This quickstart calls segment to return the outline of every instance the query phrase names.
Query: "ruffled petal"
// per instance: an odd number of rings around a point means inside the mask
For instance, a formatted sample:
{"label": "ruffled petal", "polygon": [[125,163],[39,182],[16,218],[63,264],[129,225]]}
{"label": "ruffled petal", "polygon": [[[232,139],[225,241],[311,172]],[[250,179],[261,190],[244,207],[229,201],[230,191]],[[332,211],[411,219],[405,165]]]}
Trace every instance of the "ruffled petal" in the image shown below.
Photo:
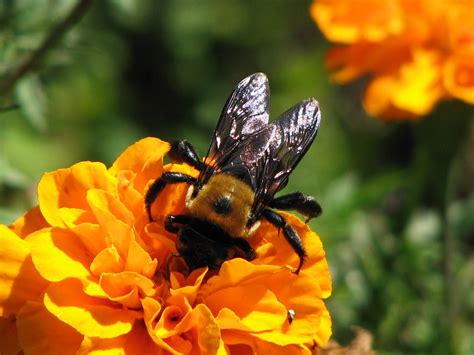
{"label": "ruffled petal", "polygon": [[474,28],[473,31],[472,38],[473,46],[472,52],[453,56],[447,60],[444,68],[443,77],[444,84],[451,95],[468,103],[474,104]]}
{"label": "ruffled petal", "polygon": [[10,228],[13,232],[22,238],[24,238],[30,234],[43,228],[50,227],[46,221],[40,211],[39,206],[37,206],[26,212],[11,225]]}
{"label": "ruffled petal", "polygon": [[111,174],[116,176],[120,171],[127,170],[133,171],[135,176],[133,183],[133,187],[139,192],[144,193],[144,188],[148,182],[161,174],[163,166],[163,158],[164,156],[170,148],[169,144],[156,138],[149,137],[141,140],[126,149],[117,159],[109,170]]}
{"label": "ruffled petal", "polygon": [[30,354],[46,355],[55,354],[74,355],[79,347],[83,338],[79,333],[69,326],[47,311],[42,303],[32,302],[28,302],[21,310],[18,315],[17,323],[20,342],[25,353]]}
{"label": "ruffled petal", "polygon": [[124,260],[119,254],[117,250],[113,244],[112,246],[104,249],[97,254],[90,266],[90,269],[93,275],[99,276],[103,273],[116,273],[124,270]]}
{"label": "ruffled petal", "polygon": [[134,220],[134,216],[112,192],[96,189],[90,189],[87,193],[87,197],[86,197],[88,204],[99,224],[105,224],[112,220],[120,220],[128,225],[132,225]]}
{"label": "ruffled petal", "polygon": [[[280,327],[287,319],[287,310],[284,305],[280,303],[274,293],[270,291],[264,286],[254,284],[238,287],[229,287],[218,291],[211,294],[204,299],[205,303],[214,313],[219,312],[217,317],[220,328],[225,329],[229,326],[242,330],[254,332],[259,332],[274,329]],[[228,310],[232,310],[232,314],[229,314]],[[235,316],[239,321],[237,325]]]}
{"label": "ruffled petal", "polygon": [[50,285],[46,291],[44,303],[49,312],[64,322],[68,324],[81,334],[89,337],[112,338],[130,332],[136,319],[139,315],[135,312],[112,305],[110,302],[100,299],[88,296],[83,292],[81,283],[73,279],[68,279]]}
{"label": "ruffled petal", "polygon": [[[294,228],[302,240],[308,255],[308,257],[303,267],[301,272],[310,275],[316,279],[322,292],[319,296],[323,298],[329,297],[332,287],[330,274],[325,252],[321,241],[318,235],[311,230],[306,224],[297,217],[291,214],[281,211],[278,212],[285,218],[286,222]],[[261,241],[255,246],[258,257],[254,262],[255,264],[270,265],[287,265],[295,267],[299,264],[299,259],[297,255],[286,240],[273,225],[263,220],[261,225],[255,236],[255,238]]]}
{"label": "ruffled petal", "polygon": [[111,176],[107,171],[105,166],[101,163],[87,162],[80,162],[67,169],[62,169],[52,172],[44,174],[38,185],[38,198],[41,211],[46,220],[51,226],[62,227],[71,226],[79,222],[82,217],[82,222],[95,222],[86,212],[89,208],[86,198],[88,190],[93,189],[99,189],[111,192],[116,192],[116,179]]}
{"label": "ruffled petal", "polygon": [[194,304],[198,293],[206,275],[207,275],[208,269],[206,268],[194,270],[187,278],[182,273],[172,272],[170,276],[170,281],[171,287],[170,292],[171,296],[175,296],[179,295],[183,296],[187,299],[190,304]]}
{"label": "ruffled petal", "polygon": [[39,275],[34,266],[31,259],[30,250],[28,243],[21,239],[5,226],[0,224],[0,316],[6,316],[18,312],[27,300],[39,300],[48,283]]}
{"label": "ruffled petal", "polygon": [[96,338],[86,338],[81,345],[77,355],[108,355],[106,354],[114,355],[118,354],[135,355],[149,354],[150,355],[163,355],[163,349],[157,346],[151,339],[144,325],[138,322],[134,326],[131,332],[128,333],[115,338],[108,339]]}
{"label": "ruffled petal", "polygon": [[102,288],[107,294],[110,300],[123,304],[126,307],[137,309],[141,307],[141,298],[153,296],[155,292],[154,287],[154,282],[147,278],[135,272],[128,271],[115,274],[109,273],[102,274],[100,284]]}
{"label": "ruffled petal", "polygon": [[342,1],[338,0],[320,0],[313,3],[310,9],[311,15],[319,25],[326,37],[333,41],[345,43],[353,43],[357,41],[369,41],[374,42],[381,41],[390,36],[396,35],[402,31],[404,27],[404,18],[398,1],[394,0],[387,0],[383,1],[375,0],[359,0],[355,2]]}
{"label": "ruffled petal", "polygon": [[[324,313],[326,309],[321,297],[328,296],[328,291],[321,289],[318,278],[307,272],[301,272],[298,276],[288,269],[275,266],[271,270],[268,265],[256,266],[242,259],[237,258],[224,263],[218,276],[211,277],[201,289],[199,299],[209,307],[214,314],[218,313],[217,317],[219,326],[223,329],[238,331],[251,331],[254,337],[283,346],[310,342],[316,339],[318,328],[322,326],[322,316],[328,316]],[[330,321],[323,324],[326,327],[318,341],[327,341],[330,333]],[[287,319],[289,310],[294,312],[295,318],[290,325]],[[265,304],[265,297],[257,292],[262,291],[272,295]],[[260,308],[260,302],[265,306]],[[258,300],[256,304],[251,301]]]}
{"label": "ruffled petal", "polygon": [[9,355],[16,355],[21,351],[21,347],[19,343],[17,332],[16,319],[15,315],[10,317],[0,317],[0,354]]}
{"label": "ruffled petal", "polygon": [[49,281],[54,282],[63,280],[67,278],[73,278],[86,279],[91,275],[89,268],[91,260],[86,250],[76,235],[67,230],[53,228],[51,229],[45,229],[30,236],[26,239],[30,243],[33,262],[42,277]]}

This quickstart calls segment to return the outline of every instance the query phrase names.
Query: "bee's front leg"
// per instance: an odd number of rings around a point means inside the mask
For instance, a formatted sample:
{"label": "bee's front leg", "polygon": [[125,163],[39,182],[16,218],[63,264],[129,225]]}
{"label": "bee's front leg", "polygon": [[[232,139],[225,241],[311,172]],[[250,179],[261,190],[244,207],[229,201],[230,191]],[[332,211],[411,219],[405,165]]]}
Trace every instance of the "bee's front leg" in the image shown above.
{"label": "bee's front leg", "polygon": [[306,216],[305,224],[312,218],[318,217],[322,213],[322,209],[320,205],[315,198],[309,195],[299,192],[295,192],[275,198],[270,201],[268,205],[269,207],[278,209],[287,210],[295,210],[300,213]]}
{"label": "bee's front leg", "polygon": [[200,171],[201,171],[205,168],[205,164],[201,160],[192,144],[186,140],[175,140],[170,143],[171,147],[168,155],[173,162],[181,163],[185,163],[195,168]]}
{"label": "bee's front leg", "polygon": [[166,172],[161,175],[157,180],[155,180],[146,193],[145,198],[145,207],[150,221],[153,221],[153,218],[151,214],[151,207],[158,195],[168,183],[187,183],[193,185],[197,185],[197,179],[193,177],[186,174],[174,172]]}

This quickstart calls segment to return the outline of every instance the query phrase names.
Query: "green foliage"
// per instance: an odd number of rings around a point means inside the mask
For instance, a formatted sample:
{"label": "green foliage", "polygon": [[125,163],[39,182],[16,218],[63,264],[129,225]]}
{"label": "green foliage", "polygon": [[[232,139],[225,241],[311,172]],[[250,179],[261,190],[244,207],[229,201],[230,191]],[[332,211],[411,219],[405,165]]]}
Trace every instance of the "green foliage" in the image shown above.
{"label": "green foliage", "polygon": [[[35,203],[35,185],[43,172],[71,165],[80,160],[99,160],[109,164],[127,146],[142,137],[152,135],[165,139],[188,138],[203,155],[223,104],[235,84],[249,73],[263,71],[269,76],[272,93],[272,118],[304,98],[312,96],[320,100],[323,116],[321,129],[314,145],[292,176],[286,191],[301,190],[316,196],[325,210],[323,215],[310,223],[321,237],[327,251],[334,283],[334,292],[329,302],[334,324],[334,337],[342,342],[350,339],[352,325],[362,325],[374,334],[375,348],[383,351],[474,354],[474,292],[474,185],[472,109],[457,103],[444,104],[437,112],[419,122],[384,124],[365,116],[361,107],[361,88],[357,86],[337,88],[330,84],[323,63],[327,45],[308,15],[309,2],[284,0],[242,1],[233,0],[175,1],[142,1],[110,0],[95,3],[84,19],[63,37],[38,66],[21,78],[10,92],[0,99],[0,115],[0,222],[9,223]],[[0,82],[28,55],[34,51],[57,22],[64,18],[75,2],[22,0],[0,2]]]}

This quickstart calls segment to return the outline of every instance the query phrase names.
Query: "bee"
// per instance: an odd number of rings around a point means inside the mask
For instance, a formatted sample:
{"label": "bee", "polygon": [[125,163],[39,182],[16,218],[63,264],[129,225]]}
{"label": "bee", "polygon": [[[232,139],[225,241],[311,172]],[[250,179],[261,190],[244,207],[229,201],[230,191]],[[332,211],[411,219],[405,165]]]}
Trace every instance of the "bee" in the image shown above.
{"label": "bee", "polygon": [[247,239],[258,229],[262,218],[279,229],[299,258],[295,273],[299,273],[308,255],[296,230],[274,209],[295,210],[306,217],[306,221],[321,214],[321,206],[313,197],[300,192],[291,193],[275,198],[275,194],[286,186],[289,176],[308,150],[316,136],[321,122],[321,116],[318,102],[312,98],[305,100],[291,108],[273,122],[269,123],[269,86],[266,74],[256,73],[242,80],[236,87],[226,102],[215,129],[205,159],[201,160],[192,145],[186,140],[172,141],[168,155],[175,163],[185,163],[200,171],[197,178],[178,172],[165,172],[151,184],[145,196],[145,206],[150,222],[154,221],[150,208],[166,184],[189,183],[185,203],[188,213],[167,216],[165,222],[166,231],[177,234],[176,249],[191,271],[203,267],[217,270],[224,261],[237,257],[251,261],[257,256]]}

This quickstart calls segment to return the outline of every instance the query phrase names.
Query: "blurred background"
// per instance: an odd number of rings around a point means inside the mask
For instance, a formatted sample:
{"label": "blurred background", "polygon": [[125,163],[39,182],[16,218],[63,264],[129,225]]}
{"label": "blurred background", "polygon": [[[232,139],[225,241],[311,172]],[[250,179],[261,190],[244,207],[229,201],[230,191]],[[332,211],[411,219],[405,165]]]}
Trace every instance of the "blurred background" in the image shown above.
{"label": "blurred background", "polygon": [[68,166],[82,160],[102,161],[109,165],[128,146],[142,137],[155,136],[165,140],[187,138],[204,154],[223,105],[236,84],[249,74],[260,71],[268,74],[271,90],[271,117],[275,118],[289,107],[307,97],[315,97],[320,102],[323,120],[317,139],[292,176],[286,191],[303,191],[316,197],[323,207],[323,215],[310,223],[324,243],[331,269],[334,291],[328,302],[333,321],[333,339],[347,344],[353,336],[352,326],[359,325],[374,335],[374,348],[380,352],[474,354],[474,130],[472,106],[458,102],[445,102],[423,120],[387,124],[365,115],[361,102],[365,80],[342,86],[332,85],[323,63],[329,45],[309,15],[310,1],[271,0],[249,1],[119,0],[97,1],[84,10],[85,15],[38,61],[9,88],[1,84],[9,81],[12,70],[37,48],[51,30],[66,17],[77,2],[66,0],[2,0],[0,4],[0,202],[0,222],[8,224],[36,203],[36,184],[44,172]]}

